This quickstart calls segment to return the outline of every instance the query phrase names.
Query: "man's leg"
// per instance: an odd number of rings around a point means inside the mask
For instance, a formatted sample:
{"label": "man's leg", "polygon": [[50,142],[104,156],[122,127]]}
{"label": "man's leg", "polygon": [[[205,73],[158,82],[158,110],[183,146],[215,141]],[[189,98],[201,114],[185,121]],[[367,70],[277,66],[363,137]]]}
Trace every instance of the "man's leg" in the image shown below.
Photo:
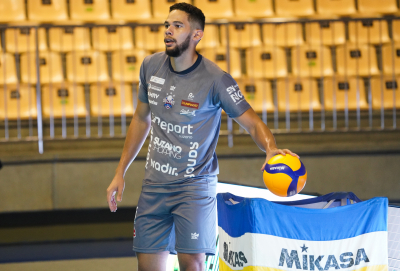
{"label": "man's leg", "polygon": [[180,271],[204,271],[205,267],[205,253],[190,254],[184,253],[178,253],[178,257],[180,269]]}
{"label": "man's leg", "polygon": [[169,251],[165,251],[161,252],[152,254],[146,253],[135,253],[137,254],[138,264],[138,271],[166,271],[166,265],[169,253]]}

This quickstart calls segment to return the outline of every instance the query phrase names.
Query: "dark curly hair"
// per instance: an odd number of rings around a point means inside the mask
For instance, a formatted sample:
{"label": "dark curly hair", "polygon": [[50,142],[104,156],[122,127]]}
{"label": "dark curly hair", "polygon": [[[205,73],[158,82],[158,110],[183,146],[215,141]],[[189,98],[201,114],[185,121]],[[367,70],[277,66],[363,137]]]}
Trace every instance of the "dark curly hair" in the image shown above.
{"label": "dark curly hair", "polygon": [[177,3],[171,6],[169,12],[171,12],[174,10],[180,10],[186,12],[188,15],[188,19],[191,24],[193,23],[198,24],[201,30],[204,30],[205,22],[205,16],[202,11],[198,8],[190,4],[182,2],[183,3]]}

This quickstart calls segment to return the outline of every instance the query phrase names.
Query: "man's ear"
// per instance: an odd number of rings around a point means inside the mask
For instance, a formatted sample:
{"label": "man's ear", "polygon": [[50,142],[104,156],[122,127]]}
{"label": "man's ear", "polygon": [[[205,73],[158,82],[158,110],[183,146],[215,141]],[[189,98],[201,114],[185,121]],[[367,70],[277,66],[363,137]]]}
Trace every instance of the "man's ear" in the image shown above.
{"label": "man's ear", "polygon": [[204,33],[203,30],[197,29],[194,32],[193,40],[194,40],[198,43],[202,38]]}

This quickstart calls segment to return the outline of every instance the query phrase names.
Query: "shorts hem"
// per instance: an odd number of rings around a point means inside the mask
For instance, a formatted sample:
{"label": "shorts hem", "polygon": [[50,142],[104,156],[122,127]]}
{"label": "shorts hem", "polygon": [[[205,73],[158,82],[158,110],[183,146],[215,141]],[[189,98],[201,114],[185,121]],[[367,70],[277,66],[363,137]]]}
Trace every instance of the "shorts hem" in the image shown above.
{"label": "shorts hem", "polygon": [[176,251],[179,253],[195,254],[198,253],[205,253],[207,255],[215,255],[216,253],[215,249],[192,249],[176,248]]}
{"label": "shorts hem", "polygon": [[176,254],[176,251],[174,250],[171,251],[171,250],[167,248],[155,249],[143,249],[135,247],[133,247],[133,251],[135,252],[142,253],[146,253],[151,254],[167,251],[171,253],[169,254]]}

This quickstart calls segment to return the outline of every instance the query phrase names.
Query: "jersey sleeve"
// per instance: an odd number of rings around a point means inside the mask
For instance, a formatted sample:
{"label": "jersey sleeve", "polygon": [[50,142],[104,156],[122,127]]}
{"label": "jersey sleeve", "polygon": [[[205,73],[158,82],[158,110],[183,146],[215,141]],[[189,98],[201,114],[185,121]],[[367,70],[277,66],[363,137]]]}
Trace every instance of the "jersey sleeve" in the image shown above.
{"label": "jersey sleeve", "polygon": [[214,92],[213,103],[216,105],[220,105],[223,110],[227,113],[229,117],[233,118],[238,117],[250,108],[250,106],[244,97],[237,83],[230,75],[226,73],[219,80],[219,81],[214,84]]}
{"label": "jersey sleeve", "polygon": [[143,61],[140,68],[139,82],[138,91],[138,97],[141,102],[145,103],[149,103],[148,98],[148,86],[146,80],[144,68],[144,62],[146,61]]}

